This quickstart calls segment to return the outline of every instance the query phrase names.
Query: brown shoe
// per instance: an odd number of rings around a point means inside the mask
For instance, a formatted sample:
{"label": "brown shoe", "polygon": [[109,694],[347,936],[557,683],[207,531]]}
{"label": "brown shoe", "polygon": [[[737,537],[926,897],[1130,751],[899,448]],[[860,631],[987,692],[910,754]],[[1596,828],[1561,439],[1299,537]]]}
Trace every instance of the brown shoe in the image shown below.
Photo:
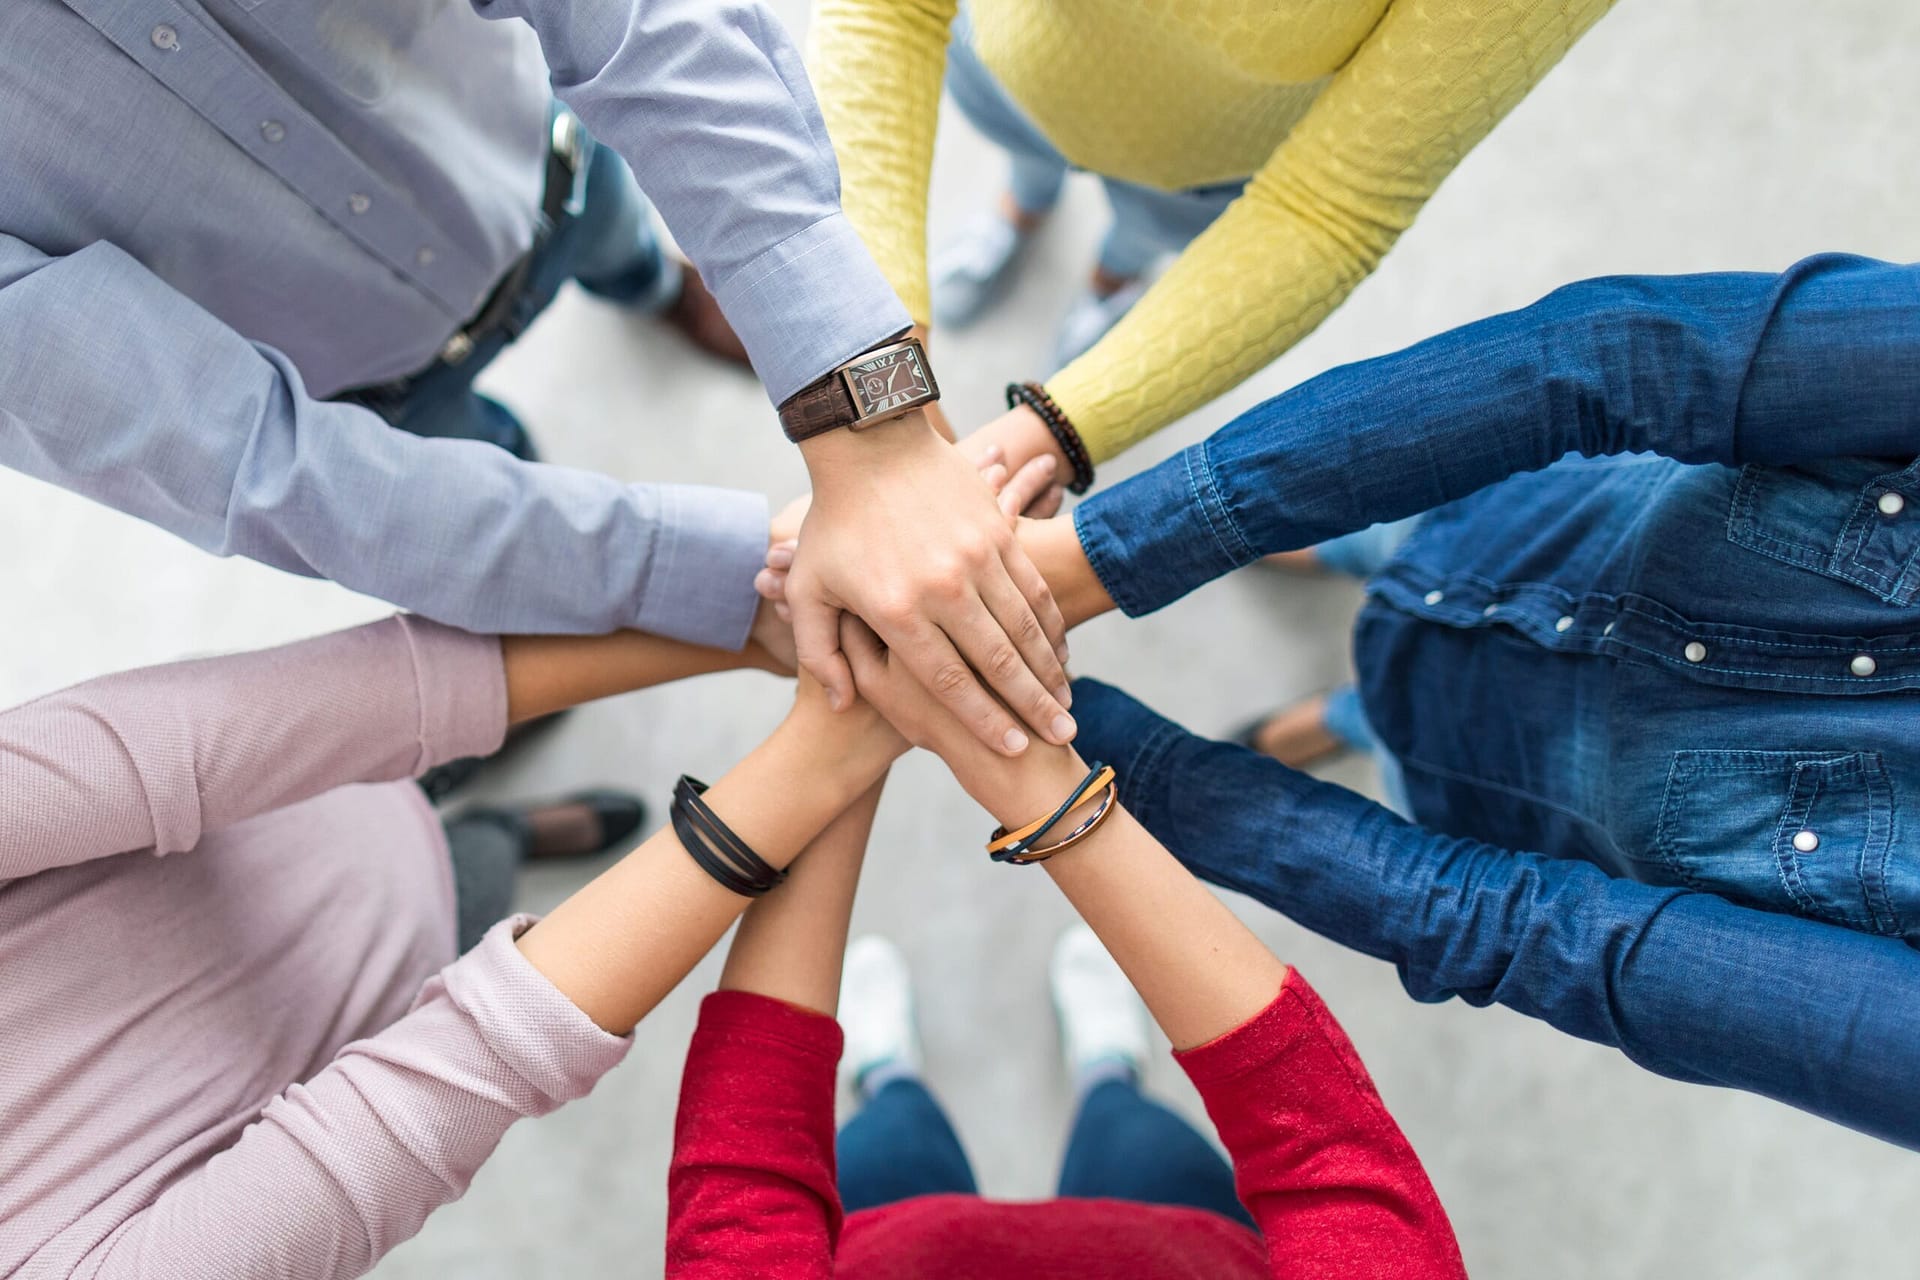
{"label": "brown shoe", "polygon": [[1329,697],[1325,694],[1316,694],[1297,703],[1249,723],[1236,732],[1232,740],[1252,750],[1271,757],[1292,768],[1302,769],[1351,751],[1352,747],[1328,729],[1326,717]]}
{"label": "brown shoe", "polygon": [[723,313],[717,301],[691,264],[683,264],[683,286],[680,294],[661,316],[665,321],[684,335],[695,347],[717,358],[744,368],[751,368],[747,351]]}

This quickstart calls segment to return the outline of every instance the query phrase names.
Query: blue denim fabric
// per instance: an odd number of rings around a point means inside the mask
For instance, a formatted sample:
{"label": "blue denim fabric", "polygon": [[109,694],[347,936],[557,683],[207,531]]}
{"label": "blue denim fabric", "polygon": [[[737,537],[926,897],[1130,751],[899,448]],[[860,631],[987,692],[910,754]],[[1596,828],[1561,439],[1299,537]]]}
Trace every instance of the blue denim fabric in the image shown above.
{"label": "blue denim fabric", "polygon": [[1641,1066],[1676,1079],[1753,1091],[1911,1149],[1920,1144],[1920,952],[1898,940],[1736,905],[1715,894],[1616,878],[1587,863],[1435,834],[1400,820],[1376,804],[1239,747],[1201,740],[1109,686],[1081,678],[1073,687],[1080,750],[1115,765],[1128,811],[1202,878],[1256,898],[1325,937],[1396,965],[1415,999],[1503,1005],[1586,1040],[1616,1047]]}
{"label": "blue denim fabric", "polygon": [[[1231,1165],[1178,1114],[1148,1099],[1131,1080],[1107,1079],[1088,1092],[1079,1107],[1062,1166],[1057,1194],[1062,1197],[1103,1198],[1206,1209],[1257,1230],[1250,1215],[1237,1199]],[[847,1214],[928,1194],[978,1194],[976,1181],[956,1132],[931,1092],[917,1079],[894,1079],[881,1088],[840,1130],[836,1143],[839,1191]]]}
{"label": "blue denim fabric", "polygon": [[[1019,207],[1035,213],[1050,209],[1057,200],[1071,165],[1009,96],[973,50],[971,26],[964,8],[952,23],[945,88],[972,125],[1009,155],[1011,190]],[[1117,277],[1132,278],[1144,274],[1161,256],[1179,251],[1208,227],[1243,190],[1244,181],[1168,192],[1102,175],[1101,181],[1115,219],[1098,252],[1101,268]]]}
{"label": "blue denim fabric", "polygon": [[[1122,609],[1146,613],[1233,566],[1426,510],[1432,513],[1371,587],[1355,641],[1368,721],[1401,767],[1412,815],[1439,834],[1587,862],[1602,872],[1755,908],[1694,938],[1667,926],[1653,936],[1688,949],[1736,946],[1794,969],[1796,983],[1771,991],[1777,1034],[1814,1069],[1846,1075],[1884,1047],[1857,1037],[1855,989],[1919,1010],[1905,988],[1868,983],[1850,966],[1867,962],[1808,920],[1899,940],[1920,940],[1920,841],[1912,836],[1920,762],[1920,269],[1828,255],[1781,274],[1596,280],[1378,360],[1332,371],[1246,414],[1201,445],[1079,507],[1075,520],[1090,561]],[[1568,964],[1619,965],[1564,897],[1564,919],[1543,911],[1508,922]],[[1656,898],[1625,934],[1650,981],[1697,981],[1680,957],[1669,972],[1647,964],[1645,937],[1672,909]],[[1825,1087],[1769,1067],[1743,1085],[1822,1111]],[[1678,1036],[1715,1032],[1734,1011],[1706,1002]],[[1443,895],[1440,916],[1482,909]],[[1581,1033],[1621,1044],[1604,1022]],[[1516,1007],[1551,1008],[1544,992]],[[1879,1132],[1870,1115],[1846,1121]]]}

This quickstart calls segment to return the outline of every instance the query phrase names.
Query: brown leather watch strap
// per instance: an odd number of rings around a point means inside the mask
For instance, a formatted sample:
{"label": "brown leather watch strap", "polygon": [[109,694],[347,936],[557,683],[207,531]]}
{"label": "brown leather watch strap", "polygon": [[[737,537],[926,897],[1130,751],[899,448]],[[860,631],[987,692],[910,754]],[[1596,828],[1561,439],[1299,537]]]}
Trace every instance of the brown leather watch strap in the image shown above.
{"label": "brown leather watch strap", "polygon": [[779,417],[784,431],[790,441],[797,443],[829,431],[849,426],[856,420],[857,415],[852,398],[837,370],[798,392],[779,407]]}

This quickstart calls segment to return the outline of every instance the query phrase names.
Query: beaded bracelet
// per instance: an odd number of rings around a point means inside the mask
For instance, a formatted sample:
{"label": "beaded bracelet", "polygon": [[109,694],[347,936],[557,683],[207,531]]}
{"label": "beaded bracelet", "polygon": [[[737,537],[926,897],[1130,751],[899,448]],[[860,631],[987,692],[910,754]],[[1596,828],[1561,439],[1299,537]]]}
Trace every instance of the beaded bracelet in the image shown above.
{"label": "beaded bracelet", "polygon": [[1076,495],[1084,494],[1093,484],[1094,471],[1090,456],[1076,429],[1048,392],[1037,382],[1009,383],[1006,389],[1007,406],[1010,410],[1021,404],[1028,406],[1040,417],[1073,469],[1073,479],[1066,487]]}
{"label": "beaded bracelet", "polygon": [[[1037,851],[1037,842],[1092,794],[1103,789],[1115,789],[1116,772],[1109,766],[1095,762],[1089,772],[1054,812],[1016,830],[996,827],[986,848],[994,861],[1022,864],[1042,860],[1031,857]],[[1084,837],[1086,831],[1076,831],[1074,835]]]}
{"label": "beaded bracelet", "polygon": [[709,876],[729,891],[747,897],[759,897],[786,880],[787,873],[770,865],[732,831],[702,798],[707,785],[683,774],[676,785],[669,816],[677,837],[691,857]]}

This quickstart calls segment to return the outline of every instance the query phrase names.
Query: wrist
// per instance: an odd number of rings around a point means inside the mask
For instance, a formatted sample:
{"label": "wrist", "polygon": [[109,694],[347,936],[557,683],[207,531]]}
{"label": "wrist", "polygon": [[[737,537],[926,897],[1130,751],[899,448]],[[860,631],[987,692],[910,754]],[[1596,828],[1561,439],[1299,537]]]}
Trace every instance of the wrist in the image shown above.
{"label": "wrist", "polygon": [[849,474],[887,468],[946,445],[923,409],[917,409],[893,420],[857,430],[846,428],[826,432],[803,441],[799,447],[816,491]]}
{"label": "wrist", "polygon": [[1073,517],[1068,513],[1047,519],[1022,521],[1018,532],[1021,545],[1045,580],[1069,629],[1117,607],[1085,554]]}
{"label": "wrist", "polygon": [[974,796],[1003,827],[1015,829],[1049,813],[1058,806],[1086,776],[1089,765],[1070,747],[1031,750],[1016,761],[1007,761],[1008,768],[996,778],[985,781]]}

